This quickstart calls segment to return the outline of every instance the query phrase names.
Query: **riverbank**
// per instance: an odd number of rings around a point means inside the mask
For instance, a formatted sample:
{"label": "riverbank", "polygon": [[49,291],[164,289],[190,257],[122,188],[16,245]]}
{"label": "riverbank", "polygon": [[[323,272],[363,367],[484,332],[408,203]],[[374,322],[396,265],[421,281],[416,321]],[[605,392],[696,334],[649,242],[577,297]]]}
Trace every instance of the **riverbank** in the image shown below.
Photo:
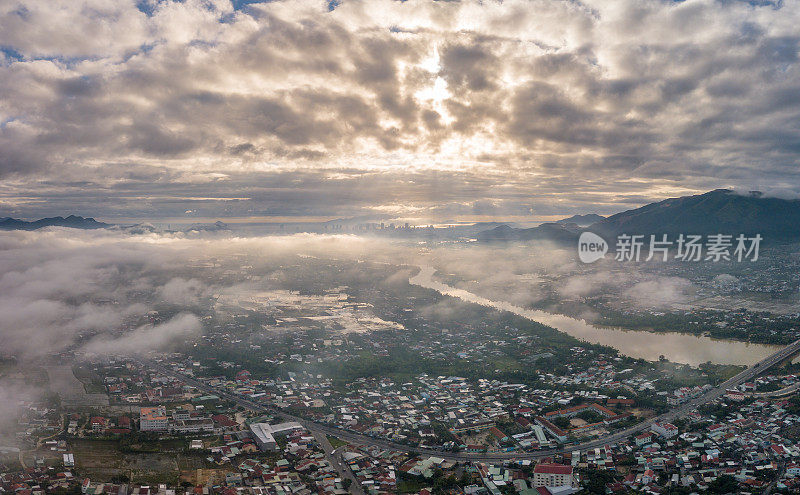
{"label": "riverbank", "polygon": [[752,365],[777,351],[781,346],[715,339],[686,333],[630,330],[614,327],[603,327],[590,324],[584,320],[538,310],[531,310],[503,301],[494,301],[464,290],[456,288],[438,281],[434,277],[436,270],[430,266],[423,266],[417,274],[409,278],[409,283],[469,302],[509,312],[554,328],[571,336],[589,342],[609,346],[628,356],[654,361],[662,357],[674,362],[683,363],[695,366],[707,362],[726,365]]}

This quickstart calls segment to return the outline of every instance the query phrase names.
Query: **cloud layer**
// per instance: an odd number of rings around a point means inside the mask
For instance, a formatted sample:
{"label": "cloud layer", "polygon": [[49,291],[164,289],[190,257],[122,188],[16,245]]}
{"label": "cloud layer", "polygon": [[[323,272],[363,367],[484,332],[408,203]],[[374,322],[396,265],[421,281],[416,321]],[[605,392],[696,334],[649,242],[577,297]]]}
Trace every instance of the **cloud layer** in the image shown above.
{"label": "cloud layer", "polygon": [[[228,233],[197,236],[178,234],[159,234],[129,235],[125,232],[101,229],[96,231],[62,228],[49,228],[36,231],[0,231],[0,358],[14,358],[24,363],[65,352],[72,354],[136,354],[153,350],[162,351],[182,342],[191,342],[202,334],[201,316],[207,316],[213,294],[232,288],[236,291],[254,289],[248,285],[280,281],[282,264],[296,264],[300,255],[353,259],[366,258],[397,261],[401,252],[409,260],[414,252],[400,246],[390,246],[384,241],[348,236],[303,235],[266,237],[238,237]],[[242,272],[243,256],[258,265]]]}
{"label": "cloud layer", "polygon": [[[82,349],[89,338],[106,335],[108,341],[114,335],[140,332],[134,328],[160,300],[150,297],[151,293],[175,293],[175,280],[162,284],[163,275],[179,265],[180,251],[170,246],[150,243],[157,238],[141,238],[132,242],[108,233],[75,231],[71,229],[51,229],[45,233],[7,232],[0,237],[0,332],[3,342],[0,355],[25,361],[68,350],[74,351]],[[142,341],[139,351],[158,348]],[[173,327],[166,326],[165,334]]]}
{"label": "cloud layer", "polygon": [[71,211],[108,218],[185,215],[323,217],[378,213],[435,218],[564,214],[592,209],[608,213],[652,199],[727,185],[797,195],[800,108],[797,28],[800,12],[795,4],[700,0],[681,2],[600,1],[570,2],[552,0],[489,2],[299,1],[251,3],[241,9],[227,0],[145,1],[82,0],[68,3],[28,0],[4,2],[0,15],[0,213],[33,216]]}

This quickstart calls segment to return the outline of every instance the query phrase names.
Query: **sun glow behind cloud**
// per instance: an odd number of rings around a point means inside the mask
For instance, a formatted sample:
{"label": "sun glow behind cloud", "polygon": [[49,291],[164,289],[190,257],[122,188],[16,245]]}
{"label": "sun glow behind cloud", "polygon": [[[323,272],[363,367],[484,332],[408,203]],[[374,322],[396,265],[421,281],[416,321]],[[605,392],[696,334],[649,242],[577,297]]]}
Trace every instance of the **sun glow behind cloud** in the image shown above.
{"label": "sun glow behind cloud", "polygon": [[550,0],[493,2],[343,1],[331,11],[324,1],[258,2],[237,10],[226,0],[149,1],[142,11],[132,2],[82,0],[60,6],[44,0],[33,0],[0,5],[0,204],[4,215],[33,216],[73,212],[103,217],[174,215],[189,211],[210,217],[359,215],[380,204],[408,205],[409,214],[436,201],[448,216],[461,205],[490,200],[504,216],[532,210],[542,214],[564,197],[577,211],[611,212],[677,191],[695,192],[727,185],[797,195],[800,173],[796,166],[800,116],[797,24],[800,14],[794,5],[766,6],[696,0],[679,3],[592,0],[583,4]]}
{"label": "sun glow behind cloud", "polygon": [[435,77],[432,85],[422,88],[415,93],[415,98],[420,102],[430,104],[432,108],[442,120],[445,125],[451,124],[454,120],[447,111],[444,105],[445,100],[452,96],[448,89],[447,82],[438,74],[442,69],[437,45],[434,45],[432,55],[420,63],[418,67],[426,71]]}

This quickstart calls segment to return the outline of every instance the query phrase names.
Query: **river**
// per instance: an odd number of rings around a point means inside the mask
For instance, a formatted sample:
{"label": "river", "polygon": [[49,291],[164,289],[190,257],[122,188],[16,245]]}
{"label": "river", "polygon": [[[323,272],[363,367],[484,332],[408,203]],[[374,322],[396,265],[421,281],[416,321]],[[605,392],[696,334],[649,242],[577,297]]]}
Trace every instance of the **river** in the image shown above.
{"label": "river", "polygon": [[718,364],[752,365],[777,351],[781,346],[747,343],[738,341],[714,339],[707,337],[675,332],[658,332],[627,330],[619,328],[594,326],[584,320],[538,310],[527,309],[507,302],[491,300],[475,294],[434,280],[435,268],[428,266],[423,266],[418,274],[409,279],[409,283],[437,291],[442,294],[460,299],[464,301],[510,312],[526,318],[555,328],[583,341],[600,344],[614,348],[628,356],[654,361],[662,355],[670,361],[689,364],[693,366],[709,361]]}

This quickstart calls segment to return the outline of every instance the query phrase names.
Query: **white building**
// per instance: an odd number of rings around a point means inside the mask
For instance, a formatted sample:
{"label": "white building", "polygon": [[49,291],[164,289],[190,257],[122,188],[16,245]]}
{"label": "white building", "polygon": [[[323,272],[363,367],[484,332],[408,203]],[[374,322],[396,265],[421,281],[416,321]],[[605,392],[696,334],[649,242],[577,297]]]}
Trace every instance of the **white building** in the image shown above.
{"label": "white building", "polygon": [[250,429],[252,436],[260,450],[264,451],[273,450],[277,450],[277,444],[270,428],[269,427],[270,425],[266,423],[254,423],[250,425]]}
{"label": "white building", "polygon": [[142,407],[140,410],[140,431],[167,431],[169,428],[169,419],[167,415],[165,406],[158,406],[156,407]]}
{"label": "white building", "polygon": [[538,443],[543,446],[549,446],[550,443],[545,436],[544,431],[540,425],[537,424],[532,426],[535,435]]}
{"label": "white building", "polygon": [[635,443],[637,447],[645,445],[652,443],[652,433],[648,432],[635,436]]}
{"label": "white building", "polygon": [[676,406],[681,404],[685,402],[685,398],[683,396],[671,395],[669,396],[668,396],[666,400],[668,405],[672,406]]}
{"label": "white building", "polygon": [[170,431],[177,433],[188,433],[211,432],[215,432],[215,426],[213,420],[209,418],[191,418],[193,419],[179,420],[174,421],[170,426]]}
{"label": "white building", "polygon": [[177,410],[173,411],[172,416],[173,420],[177,421],[188,420],[192,417],[190,411],[183,409],[175,409]]}
{"label": "white building", "polygon": [[304,428],[299,422],[289,422],[273,425],[265,423],[252,423],[250,426],[251,433],[259,449],[263,451],[270,450],[277,450],[277,443],[275,440],[275,435],[285,435],[292,431]]}
{"label": "white building", "polygon": [[670,423],[656,423],[652,426],[651,430],[666,439],[673,438],[679,434],[678,428]]}
{"label": "white building", "polygon": [[535,466],[533,484],[534,487],[553,487],[568,486],[572,487],[576,486],[576,480],[573,473],[573,467],[568,465],[555,464],[549,463],[540,463]]}

